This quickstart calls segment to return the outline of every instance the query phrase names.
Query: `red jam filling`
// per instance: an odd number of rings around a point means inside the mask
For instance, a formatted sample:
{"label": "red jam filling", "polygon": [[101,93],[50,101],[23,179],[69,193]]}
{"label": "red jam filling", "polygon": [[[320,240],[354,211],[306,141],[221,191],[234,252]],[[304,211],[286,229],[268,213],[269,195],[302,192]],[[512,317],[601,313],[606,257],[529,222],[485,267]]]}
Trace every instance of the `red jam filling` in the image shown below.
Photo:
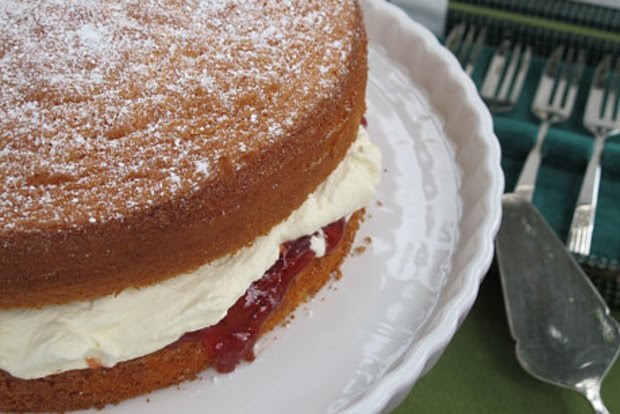
{"label": "red jam filling", "polygon": [[[282,244],[279,259],[265,274],[262,278],[254,282],[245,293],[228,311],[226,316],[216,325],[186,334],[180,340],[199,339],[208,352],[213,357],[212,364],[220,373],[232,372],[242,359],[250,361],[254,359],[253,347],[257,340],[263,325],[271,313],[279,307],[288,288],[293,280],[315,257],[315,253],[311,248],[311,236],[305,236],[292,241]],[[336,248],[342,237],[345,225],[345,220],[341,219],[322,229],[326,245],[326,256]]]}

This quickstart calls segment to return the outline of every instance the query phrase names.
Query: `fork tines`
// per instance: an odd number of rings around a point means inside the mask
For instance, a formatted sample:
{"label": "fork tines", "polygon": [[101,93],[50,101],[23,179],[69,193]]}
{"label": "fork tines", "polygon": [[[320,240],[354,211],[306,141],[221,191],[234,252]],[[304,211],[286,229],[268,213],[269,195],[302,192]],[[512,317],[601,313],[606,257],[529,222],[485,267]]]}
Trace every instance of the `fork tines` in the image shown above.
{"label": "fork tines", "polygon": [[566,120],[572,112],[576,99],[580,81],[582,76],[585,64],[585,50],[580,50],[576,54],[575,49],[569,48],[565,54],[565,48],[562,44],[554,50],[549,59],[544,69],[532,106],[532,110],[543,120],[548,120],[553,123]]}
{"label": "fork tines", "polygon": [[463,22],[452,29],[446,38],[445,45],[457,58],[468,75],[471,76],[474,70],[485,42],[487,31],[486,27],[479,29],[474,25],[468,27]]}
{"label": "fork tines", "polygon": [[608,106],[605,111],[605,118],[610,122],[615,125],[616,133],[620,130],[620,103],[618,100],[620,97],[620,56],[616,58],[611,84],[610,93],[608,100]]}
{"label": "fork tines", "polygon": [[511,110],[515,105],[520,95],[530,65],[532,54],[532,48],[528,45],[523,51],[523,47],[519,42],[512,48],[512,42],[508,39],[504,39],[497,49],[492,59],[480,90],[481,95],[484,100],[491,111],[495,113],[505,112]]}
{"label": "fork tines", "polygon": [[[617,101],[620,94],[620,57],[616,58],[615,66],[613,72],[611,67],[612,61],[611,56],[606,56],[599,64],[596,69],[593,77],[591,89],[586,106],[584,114],[584,125],[595,135],[603,130],[602,132],[613,129],[614,118],[619,125],[615,128],[620,128],[620,103]],[[607,90],[607,96],[604,95]]]}

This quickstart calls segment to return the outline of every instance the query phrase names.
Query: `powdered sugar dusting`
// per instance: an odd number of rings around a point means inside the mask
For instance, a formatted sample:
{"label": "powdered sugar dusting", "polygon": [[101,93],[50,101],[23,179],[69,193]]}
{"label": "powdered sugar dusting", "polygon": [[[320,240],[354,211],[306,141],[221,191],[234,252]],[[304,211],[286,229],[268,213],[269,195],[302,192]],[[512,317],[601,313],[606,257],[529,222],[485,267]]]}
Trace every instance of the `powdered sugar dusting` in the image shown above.
{"label": "powdered sugar dusting", "polygon": [[189,193],[218,172],[217,161],[224,151],[236,165],[243,162],[243,154],[269,141],[285,139],[300,115],[289,110],[301,101],[310,109],[334,93],[338,77],[329,75],[345,73],[352,42],[346,35],[354,0],[265,0],[261,1],[191,0],[122,0],[95,2],[88,0],[7,0],[0,3],[0,228],[11,230],[27,229],[35,224],[51,228],[68,223],[100,222],[127,214],[130,210],[156,204],[178,192]]}

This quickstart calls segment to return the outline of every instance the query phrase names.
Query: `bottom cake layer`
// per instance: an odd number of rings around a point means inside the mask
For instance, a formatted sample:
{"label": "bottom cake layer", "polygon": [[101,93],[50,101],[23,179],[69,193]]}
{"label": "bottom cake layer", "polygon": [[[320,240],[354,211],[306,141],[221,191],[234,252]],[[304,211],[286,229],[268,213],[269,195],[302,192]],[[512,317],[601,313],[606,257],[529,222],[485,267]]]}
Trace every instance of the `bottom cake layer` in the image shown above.
{"label": "bottom cake layer", "polygon": [[[98,408],[188,380],[195,379],[198,374],[214,363],[213,356],[205,345],[200,335],[186,335],[181,340],[154,353],[118,364],[111,368],[97,368],[74,370],[37,379],[27,380],[16,378],[5,372],[0,370],[0,411],[19,412],[67,411],[94,407]],[[260,329],[260,335],[266,333],[285,320],[294,309],[313,295],[338,271],[341,264],[351,247],[356,232],[363,217],[363,211],[361,210],[351,216],[344,229],[341,241],[330,254],[313,260],[292,280],[279,306],[271,312]]]}

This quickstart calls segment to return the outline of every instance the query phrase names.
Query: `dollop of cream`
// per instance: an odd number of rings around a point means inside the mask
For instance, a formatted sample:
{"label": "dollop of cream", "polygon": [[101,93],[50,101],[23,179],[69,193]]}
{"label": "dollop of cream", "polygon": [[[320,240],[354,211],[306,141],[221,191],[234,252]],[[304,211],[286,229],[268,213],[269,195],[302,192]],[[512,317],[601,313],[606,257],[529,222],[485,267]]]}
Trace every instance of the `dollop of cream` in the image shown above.
{"label": "dollop of cream", "polygon": [[31,379],[75,369],[87,368],[93,360],[106,367],[154,352],[175,341],[186,332],[201,329],[215,324],[224,317],[227,311],[245,292],[252,282],[260,278],[278,259],[280,244],[314,232],[324,226],[363,207],[370,199],[379,180],[381,168],[381,157],[378,149],[370,140],[364,129],[360,127],[360,132],[342,162],[308,199],[284,221],[273,228],[267,235],[259,237],[252,245],[203,266],[190,273],[183,274],[158,284],[140,289],[128,289],[117,295],[108,296],[94,300],[47,307],[40,309],[20,309],[0,311],[0,368],[18,378]]}

